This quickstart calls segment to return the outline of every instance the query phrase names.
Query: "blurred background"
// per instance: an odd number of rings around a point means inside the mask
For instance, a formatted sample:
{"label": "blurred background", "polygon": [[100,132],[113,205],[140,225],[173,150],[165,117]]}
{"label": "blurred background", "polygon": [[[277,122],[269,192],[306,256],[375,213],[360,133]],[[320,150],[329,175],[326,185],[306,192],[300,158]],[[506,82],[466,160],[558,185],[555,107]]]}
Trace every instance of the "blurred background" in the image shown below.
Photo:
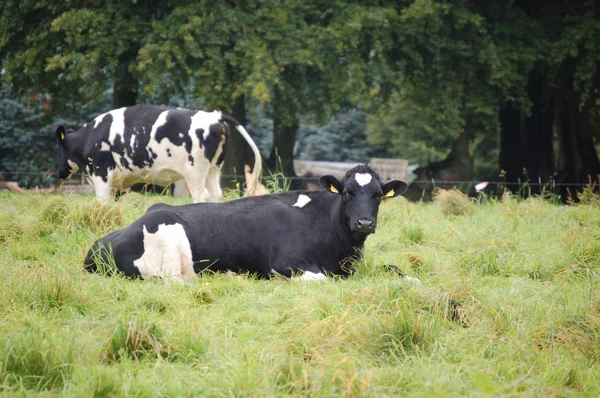
{"label": "blurred background", "polygon": [[[27,0],[6,0],[0,12],[0,179],[29,188],[53,185],[55,128],[59,123],[74,128],[111,109],[142,103],[171,105],[228,112],[246,126],[262,151],[265,173],[279,173],[289,178],[292,188],[302,188],[327,165],[395,159],[398,174],[412,182],[407,197],[426,200],[435,180],[435,187],[457,187],[472,194],[476,183],[487,180],[490,193],[505,188],[530,195],[550,190],[563,196],[596,182],[600,171],[597,142],[600,135],[600,1],[591,1],[343,1],[293,0],[289,1]],[[225,185],[233,186],[253,158],[241,136],[232,133],[223,173]]]}

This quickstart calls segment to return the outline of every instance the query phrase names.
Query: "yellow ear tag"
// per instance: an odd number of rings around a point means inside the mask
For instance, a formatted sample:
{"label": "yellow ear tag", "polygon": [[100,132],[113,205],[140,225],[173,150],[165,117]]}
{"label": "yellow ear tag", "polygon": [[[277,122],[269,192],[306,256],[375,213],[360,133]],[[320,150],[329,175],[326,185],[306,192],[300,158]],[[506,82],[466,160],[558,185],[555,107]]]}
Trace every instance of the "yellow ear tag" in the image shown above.
{"label": "yellow ear tag", "polygon": [[63,133],[61,133],[61,139],[63,142],[65,138],[65,134]]}
{"label": "yellow ear tag", "polygon": [[332,185],[331,184],[330,189],[331,192],[339,194],[339,191]]}
{"label": "yellow ear tag", "polygon": [[393,197],[395,193],[395,192],[393,189],[389,191],[385,196],[386,197]]}

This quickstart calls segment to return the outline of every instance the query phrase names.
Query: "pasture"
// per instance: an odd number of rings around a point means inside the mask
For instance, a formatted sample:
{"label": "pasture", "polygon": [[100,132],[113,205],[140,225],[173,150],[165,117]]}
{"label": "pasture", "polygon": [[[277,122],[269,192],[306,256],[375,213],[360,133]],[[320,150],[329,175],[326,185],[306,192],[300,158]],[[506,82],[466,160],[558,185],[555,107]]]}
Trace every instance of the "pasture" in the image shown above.
{"label": "pasture", "polygon": [[[525,396],[599,396],[600,390],[600,210],[597,205],[561,206],[537,199],[466,202],[449,193],[432,204],[413,204],[400,197],[386,202],[381,206],[377,233],[367,240],[365,257],[352,277],[316,282],[277,279],[259,280],[245,275],[205,274],[181,284],[161,280],[141,281],[87,274],[81,267],[84,257],[94,240],[137,219],[153,202],[188,203],[190,199],[127,194],[116,204],[102,205],[89,196],[0,193],[0,393],[7,395],[102,397],[107,396],[447,396],[492,395]],[[404,279],[382,264],[394,264],[421,283]]]}

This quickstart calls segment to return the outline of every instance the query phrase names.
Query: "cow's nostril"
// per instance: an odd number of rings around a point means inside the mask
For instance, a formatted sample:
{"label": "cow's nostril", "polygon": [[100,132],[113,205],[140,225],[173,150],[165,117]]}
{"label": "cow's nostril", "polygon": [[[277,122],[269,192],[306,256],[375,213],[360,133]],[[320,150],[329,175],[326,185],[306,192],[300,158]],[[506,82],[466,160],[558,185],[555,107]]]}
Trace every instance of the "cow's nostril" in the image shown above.
{"label": "cow's nostril", "polygon": [[357,230],[363,232],[372,232],[374,229],[374,224],[372,220],[366,219],[358,219],[356,223]]}

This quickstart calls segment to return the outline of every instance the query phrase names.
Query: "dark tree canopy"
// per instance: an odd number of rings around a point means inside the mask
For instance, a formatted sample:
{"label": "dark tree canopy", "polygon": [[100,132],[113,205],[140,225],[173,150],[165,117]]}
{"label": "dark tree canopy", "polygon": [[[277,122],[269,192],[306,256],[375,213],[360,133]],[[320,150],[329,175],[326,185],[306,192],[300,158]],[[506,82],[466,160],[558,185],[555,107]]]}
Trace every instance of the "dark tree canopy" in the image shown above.
{"label": "dark tree canopy", "polygon": [[[273,149],[266,157],[266,165],[282,164],[284,174],[293,175],[292,161],[301,121],[311,117],[323,126],[335,112],[357,108],[367,111],[370,139],[377,153],[402,156],[419,163],[442,160],[453,147],[469,158],[462,177],[489,176],[504,169],[509,180],[519,180],[525,169],[529,179],[578,181],[600,174],[600,164],[595,148],[600,121],[600,36],[599,7],[595,1],[558,2],[542,1],[488,2],[422,0],[393,2],[329,1],[200,1],[178,0],[165,2],[149,0],[24,1],[8,0],[0,17],[0,63],[3,87],[12,99],[39,92],[49,96],[51,107],[46,111],[61,115],[74,112],[110,90],[113,107],[141,102],[170,103],[191,107],[225,110],[244,123],[260,125],[259,114],[273,120]],[[239,170],[243,145],[232,138],[231,168]],[[352,129],[342,130],[340,140],[353,135]]]}

